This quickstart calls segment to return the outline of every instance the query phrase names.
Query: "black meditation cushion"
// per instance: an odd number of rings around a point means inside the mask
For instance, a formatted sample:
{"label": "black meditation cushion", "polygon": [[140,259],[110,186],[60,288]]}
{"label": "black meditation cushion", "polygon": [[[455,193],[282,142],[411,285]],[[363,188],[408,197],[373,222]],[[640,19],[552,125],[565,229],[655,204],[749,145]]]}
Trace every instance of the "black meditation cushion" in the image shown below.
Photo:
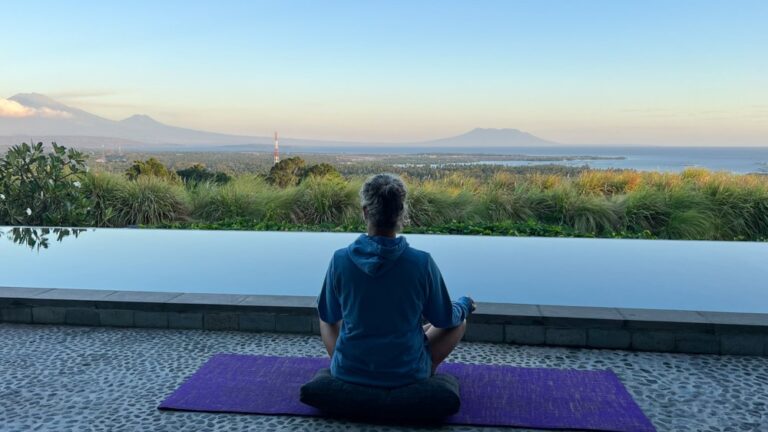
{"label": "black meditation cushion", "polygon": [[460,408],[459,385],[455,377],[444,374],[436,374],[429,378],[409,385],[390,389],[353,384],[334,378],[327,367],[318,371],[313,379],[301,387],[300,401],[329,414],[366,420],[397,422],[406,421],[433,422],[456,413]]}

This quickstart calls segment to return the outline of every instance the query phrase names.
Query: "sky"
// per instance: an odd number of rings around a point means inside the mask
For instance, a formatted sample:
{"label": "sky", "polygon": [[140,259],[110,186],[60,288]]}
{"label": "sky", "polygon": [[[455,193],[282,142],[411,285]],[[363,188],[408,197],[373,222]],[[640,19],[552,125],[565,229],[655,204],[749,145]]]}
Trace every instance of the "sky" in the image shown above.
{"label": "sky", "polygon": [[4,34],[0,39],[0,99],[24,92],[36,92],[115,121],[140,112],[171,125],[228,133],[267,136],[274,130],[291,137],[380,142],[403,142],[452,136],[477,127],[517,128],[554,141],[577,144],[718,145],[768,145],[768,3],[764,0],[660,0],[626,1],[605,0],[347,1],[280,0],[272,1],[28,1],[0,0]]}

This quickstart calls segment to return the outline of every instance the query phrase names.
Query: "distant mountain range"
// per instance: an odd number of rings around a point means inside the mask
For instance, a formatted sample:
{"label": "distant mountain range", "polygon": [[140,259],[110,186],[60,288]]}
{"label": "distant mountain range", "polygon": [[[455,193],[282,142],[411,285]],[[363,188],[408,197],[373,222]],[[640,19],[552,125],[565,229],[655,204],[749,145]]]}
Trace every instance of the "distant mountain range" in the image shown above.
{"label": "distant mountain range", "polygon": [[493,147],[540,146],[550,146],[559,145],[559,143],[543,139],[526,132],[515,129],[505,128],[501,129],[485,128],[476,128],[462,135],[416,143],[417,145],[422,146],[451,147]]}
{"label": "distant mountain range", "polygon": [[[23,141],[56,141],[62,145],[95,148],[103,146],[110,148],[121,146],[127,148],[173,148],[231,146],[245,146],[256,149],[271,146],[271,137],[228,135],[165,125],[145,115],[135,115],[120,121],[110,120],[61,103],[44,95],[33,93],[15,95],[5,100],[0,99],[0,145],[18,144]],[[412,143],[373,143],[282,138],[280,143],[291,147],[376,146],[462,147],[466,148],[481,147],[550,146],[558,144],[515,129],[484,129],[478,128],[458,136]]]}

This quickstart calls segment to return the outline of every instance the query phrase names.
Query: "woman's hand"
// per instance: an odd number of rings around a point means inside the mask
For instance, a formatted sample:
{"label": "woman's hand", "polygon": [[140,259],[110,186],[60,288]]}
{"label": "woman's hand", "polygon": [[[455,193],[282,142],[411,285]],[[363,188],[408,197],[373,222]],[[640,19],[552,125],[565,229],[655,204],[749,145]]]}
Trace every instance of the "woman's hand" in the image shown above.
{"label": "woman's hand", "polygon": [[468,311],[470,314],[476,310],[476,305],[474,301],[471,297],[465,296],[463,296],[457,300],[458,302],[462,303],[467,306]]}

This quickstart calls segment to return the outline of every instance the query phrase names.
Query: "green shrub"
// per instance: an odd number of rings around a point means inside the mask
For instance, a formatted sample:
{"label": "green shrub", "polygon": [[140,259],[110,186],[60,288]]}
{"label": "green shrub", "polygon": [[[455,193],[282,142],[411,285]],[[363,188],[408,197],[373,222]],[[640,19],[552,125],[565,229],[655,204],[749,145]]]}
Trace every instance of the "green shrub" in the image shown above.
{"label": "green shrub", "polygon": [[259,221],[264,215],[265,209],[259,197],[269,186],[262,180],[258,178],[241,176],[225,185],[220,185],[209,183],[203,183],[188,192],[190,199],[192,217],[209,222],[237,218],[247,218]]}
{"label": "green shrub", "polygon": [[[719,173],[690,168],[681,173],[617,171],[582,171],[578,176],[497,172],[484,181],[462,174],[441,175],[431,180],[416,180],[403,176],[408,188],[406,232],[478,234],[732,240],[768,240],[768,176]],[[306,167],[300,158],[289,158],[274,166],[270,177],[239,175],[222,185],[201,164],[188,169],[185,184],[154,159],[133,164],[131,176],[87,172],[82,154],[54,145],[52,152],[43,152],[42,145],[13,147],[0,162],[0,224],[120,226],[130,225],[204,227],[246,229],[358,231],[364,230],[358,195],[364,177],[344,178],[328,163]],[[25,233],[19,240],[43,242]]]}
{"label": "green shrub", "polygon": [[661,234],[662,238],[691,240],[716,239],[714,215],[709,202],[704,195],[693,188],[687,187],[670,192],[667,197],[667,204],[670,209],[669,219]]}
{"label": "green shrub", "polygon": [[[470,177],[453,175],[437,180],[414,181],[405,177],[408,188],[408,232],[456,231],[515,235],[552,235],[552,228],[541,231],[541,227],[560,227],[557,235],[645,238],[755,240],[768,238],[768,178],[757,176],[743,176],[687,169],[684,173],[586,172],[576,178],[553,175],[524,175],[496,174],[483,184]],[[332,230],[359,229],[362,224],[357,194],[363,178],[348,179],[333,175],[315,175],[297,180],[297,185],[274,186],[255,176],[239,176],[227,185],[202,184],[187,190],[169,188],[186,194],[191,205],[191,215],[194,220],[213,225],[251,226],[260,229],[293,229],[297,227],[337,227]],[[175,215],[165,214],[164,220],[184,220],[184,210]],[[110,208],[100,204],[95,200],[94,209]],[[184,202],[178,193],[176,201]],[[515,226],[505,230],[501,226]]]}
{"label": "green shrub", "polygon": [[477,196],[478,214],[478,218],[490,222],[501,222],[505,221],[520,222],[535,218],[539,207],[535,205],[539,202],[535,199],[537,195],[530,190],[524,189],[508,189],[500,187],[496,184],[491,184]]}
{"label": "green shrub", "polygon": [[150,176],[140,176],[137,180],[127,182],[119,190],[114,211],[116,223],[122,226],[129,225],[150,225],[185,220],[188,216],[188,209],[183,188],[158,178]]}
{"label": "green shrub", "polygon": [[341,178],[341,174],[331,165],[327,163],[319,163],[321,164],[312,165],[305,170],[303,174],[303,178],[316,177],[332,177]]}
{"label": "green shrub", "polygon": [[593,171],[585,171],[578,176],[574,181],[574,185],[579,192],[585,194],[596,194],[609,196],[631,192],[639,187],[642,182],[642,173],[631,171],[615,171],[609,170],[601,171],[595,170]]}
{"label": "green shrub", "polygon": [[579,232],[597,236],[609,234],[613,232],[618,228],[620,219],[618,214],[622,211],[620,203],[610,199],[604,199],[597,197],[581,195],[571,203],[565,218],[567,225]]}
{"label": "green shrub", "polygon": [[98,226],[104,226],[108,227],[121,225],[117,218],[115,211],[118,206],[121,195],[127,186],[128,181],[123,177],[107,173],[92,173],[87,176],[85,184],[84,191],[91,203],[91,207],[92,211],[91,216],[93,225]]}
{"label": "green shrub", "polygon": [[126,170],[126,175],[128,179],[135,180],[141,177],[154,177],[175,182],[180,180],[177,174],[169,169],[159,161],[153,157],[152,157],[144,161],[134,161],[132,165]]}
{"label": "green shrub", "polygon": [[232,179],[229,175],[223,172],[215,172],[208,169],[203,164],[197,163],[187,168],[176,171],[176,175],[183,181],[190,186],[194,186],[200,183],[210,183],[223,184],[227,183]]}
{"label": "green shrub", "polygon": [[333,177],[341,180],[341,175],[336,168],[327,163],[323,163],[307,166],[305,161],[297,155],[280,161],[272,166],[267,177],[267,181],[271,184],[278,187],[283,188],[295,186],[307,179],[315,177]]}
{"label": "green shrub", "polygon": [[440,186],[433,182],[423,182],[409,187],[407,202],[408,211],[407,216],[408,223],[418,227],[443,224],[455,221],[469,222],[475,220],[474,201],[472,193],[466,190],[450,189]]}
{"label": "green shrub", "polygon": [[31,145],[24,143],[10,148],[0,160],[0,224],[17,225],[83,225],[89,223],[89,203],[82,191],[82,186],[87,168],[84,155],[76,150],[63,147],[53,143],[50,151],[45,151],[42,143]]}
{"label": "green shrub", "polygon": [[536,215],[544,222],[559,224],[583,233],[593,235],[607,234],[614,231],[619,225],[619,214],[623,209],[620,201],[590,194],[580,194],[572,184],[561,184],[551,189],[543,192],[540,198],[539,210]]}
{"label": "green shrub", "polygon": [[300,224],[306,224],[343,223],[350,220],[361,212],[358,201],[357,191],[350,188],[347,183],[340,178],[335,176],[323,177],[312,176],[303,181],[298,188],[292,215],[292,222]]}
{"label": "green shrub", "polygon": [[655,235],[659,235],[668,223],[671,215],[671,210],[667,203],[667,198],[665,193],[658,190],[646,187],[624,197],[624,226],[626,230],[633,232],[638,232],[649,231]]}
{"label": "green shrub", "polygon": [[279,161],[278,163],[272,166],[266,180],[272,185],[283,188],[297,185],[300,181],[306,165],[305,161],[299,157],[291,157]]}

